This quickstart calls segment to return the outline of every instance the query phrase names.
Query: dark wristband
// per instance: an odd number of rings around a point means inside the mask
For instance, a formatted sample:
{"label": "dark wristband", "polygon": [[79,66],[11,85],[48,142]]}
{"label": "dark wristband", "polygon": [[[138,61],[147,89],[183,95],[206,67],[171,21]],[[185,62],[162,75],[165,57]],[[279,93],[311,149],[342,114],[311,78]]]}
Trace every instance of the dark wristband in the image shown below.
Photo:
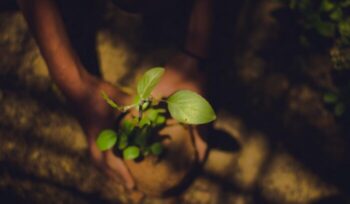
{"label": "dark wristband", "polygon": [[181,48],[180,51],[186,55],[200,62],[206,61],[207,59],[203,57],[197,55],[190,51],[185,48]]}

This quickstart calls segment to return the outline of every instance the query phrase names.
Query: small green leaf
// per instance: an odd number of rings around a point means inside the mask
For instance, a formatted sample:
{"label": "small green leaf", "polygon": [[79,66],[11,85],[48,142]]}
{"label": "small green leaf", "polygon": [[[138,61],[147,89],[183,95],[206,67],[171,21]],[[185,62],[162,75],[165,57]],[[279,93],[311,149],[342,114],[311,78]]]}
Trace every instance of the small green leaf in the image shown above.
{"label": "small green leaf", "polygon": [[337,103],[334,109],[334,113],[336,116],[340,116],[343,115],[344,111],[345,113],[346,108],[344,104],[342,103]]}
{"label": "small green leaf", "polygon": [[121,133],[120,138],[118,144],[118,149],[122,150],[123,149],[127,147],[128,143],[128,135],[124,133]]}
{"label": "small green leaf", "polygon": [[330,11],[335,8],[335,4],[329,0],[323,0],[322,3],[321,8],[322,6],[322,10],[326,11]]}
{"label": "small green leaf", "polygon": [[332,20],[336,21],[340,21],[342,19],[343,15],[342,10],[339,8],[337,9],[332,12],[331,13],[329,16]]}
{"label": "small green leaf", "polygon": [[145,99],[149,97],[152,91],[158,83],[160,80],[164,72],[164,68],[158,67],[150,69],[146,72],[138,83],[137,87],[137,91],[139,96],[141,99]]}
{"label": "small green leaf", "polygon": [[150,121],[154,122],[157,118],[159,114],[159,111],[155,109],[149,109],[146,113],[147,116]]}
{"label": "small green leaf", "polygon": [[101,91],[101,95],[106,102],[112,107],[116,109],[120,109],[120,108],[107,94],[103,91]]}
{"label": "small green leaf", "polygon": [[130,146],[126,148],[123,152],[123,158],[127,160],[132,160],[138,158],[140,154],[140,151],[138,147],[136,146]]}
{"label": "small green leaf", "polygon": [[150,148],[152,154],[157,155],[157,156],[161,154],[163,151],[163,147],[161,143],[157,142],[153,144],[152,144]]}
{"label": "small green leaf", "polygon": [[150,102],[146,101],[148,102],[143,103],[142,107],[142,111],[146,110],[149,106],[150,104]]}
{"label": "small green leaf", "polygon": [[335,26],[333,23],[325,21],[320,21],[315,24],[315,27],[319,34],[325,37],[333,37],[335,32],[336,27]]}
{"label": "small green leaf", "polygon": [[129,135],[133,130],[135,126],[132,122],[128,120],[124,120],[121,125],[121,129],[122,133],[125,133],[123,134]]}
{"label": "small green leaf", "polygon": [[208,123],[216,119],[216,116],[214,111],[210,104],[202,97],[196,93],[191,91],[185,90],[181,90],[173,94],[167,99],[168,107],[170,113],[173,118],[180,122],[187,124],[193,124],[195,125]]}
{"label": "small green leaf", "polygon": [[149,135],[150,131],[149,127],[151,126],[145,126],[141,128],[137,128],[135,132],[134,144],[136,144],[141,147],[145,147],[146,146],[147,138]]}
{"label": "small green leaf", "polygon": [[145,126],[146,125],[150,125],[151,123],[151,122],[148,117],[144,117],[140,120],[139,125],[141,128]]}
{"label": "small green leaf", "polygon": [[350,35],[350,17],[349,19],[339,22],[338,27],[339,31],[341,36],[345,37],[349,37]]}
{"label": "small green leaf", "polygon": [[165,116],[163,116],[159,115],[155,121],[155,123],[154,121],[155,125],[159,126],[165,124],[166,120]]}
{"label": "small green leaf", "polygon": [[110,129],[106,129],[106,130],[101,131],[98,137],[96,142],[98,147],[101,151],[103,151],[107,150],[111,148],[116,144],[117,140],[117,136],[116,132]]}
{"label": "small green leaf", "polygon": [[332,104],[333,103],[337,102],[338,99],[338,95],[334,93],[325,93],[323,97],[323,101],[326,103]]}

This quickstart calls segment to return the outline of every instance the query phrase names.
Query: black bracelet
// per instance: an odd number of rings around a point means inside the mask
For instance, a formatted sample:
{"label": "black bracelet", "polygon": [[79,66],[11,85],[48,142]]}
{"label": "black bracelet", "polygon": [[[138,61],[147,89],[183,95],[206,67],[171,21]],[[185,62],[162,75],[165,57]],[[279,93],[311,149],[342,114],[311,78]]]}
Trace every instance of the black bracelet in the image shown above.
{"label": "black bracelet", "polygon": [[197,55],[190,51],[185,48],[181,48],[180,51],[186,55],[200,62],[206,61],[207,59],[203,57]]}

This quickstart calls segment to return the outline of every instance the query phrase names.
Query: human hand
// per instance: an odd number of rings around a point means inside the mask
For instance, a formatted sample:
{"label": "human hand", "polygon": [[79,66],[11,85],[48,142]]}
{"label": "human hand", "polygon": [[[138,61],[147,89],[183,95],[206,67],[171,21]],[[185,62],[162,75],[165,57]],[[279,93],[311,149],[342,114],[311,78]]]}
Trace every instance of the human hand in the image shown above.
{"label": "human hand", "polygon": [[101,91],[104,91],[113,100],[120,104],[126,104],[131,98],[109,83],[89,75],[84,78],[84,84],[81,96],[76,98],[70,99],[74,106],[83,129],[87,137],[89,152],[95,164],[106,172],[111,178],[122,179],[127,189],[131,189],[135,187],[135,183],[129,171],[121,158],[117,157],[112,150],[101,152],[96,145],[96,139],[98,135],[103,129],[114,127],[117,115],[101,96]]}
{"label": "human hand", "polygon": [[[169,60],[169,62],[165,66],[165,72],[161,79],[161,80],[151,94],[156,98],[167,97],[173,93],[181,89],[191,90],[198,93],[202,95],[204,94],[205,76],[200,72],[199,68],[199,64],[198,60],[191,57],[183,53],[179,53]],[[206,126],[198,126],[191,128],[194,138],[194,142],[199,162],[204,162],[206,155],[208,147],[206,143],[201,136],[205,134],[206,130]]]}

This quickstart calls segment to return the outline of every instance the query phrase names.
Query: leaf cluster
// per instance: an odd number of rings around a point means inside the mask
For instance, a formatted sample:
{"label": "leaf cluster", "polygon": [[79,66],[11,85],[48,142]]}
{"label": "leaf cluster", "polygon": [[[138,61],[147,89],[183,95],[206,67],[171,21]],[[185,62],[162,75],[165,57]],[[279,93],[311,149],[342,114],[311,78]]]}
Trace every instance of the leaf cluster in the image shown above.
{"label": "leaf cluster", "polygon": [[[350,45],[350,17],[348,14],[350,11],[350,0],[279,0],[279,1],[287,4],[291,10],[301,17],[299,20],[301,26],[308,30],[313,30],[321,36],[325,37],[339,40],[340,44],[345,45]],[[307,39],[303,38],[303,42]]]}
{"label": "leaf cluster", "polygon": [[[169,115],[180,123],[190,125],[198,125],[211,122],[217,118],[212,107],[203,97],[196,93],[188,90],[181,90],[177,91],[165,99],[157,100],[153,98],[151,94],[153,90],[159,82],[165,70],[160,67],[156,67],[147,71],[137,83],[137,95],[133,104],[125,106],[121,106],[111,99],[106,93],[102,92],[102,96],[111,107],[122,112],[130,112],[131,108],[137,110],[138,115],[134,115],[129,119],[122,120],[121,124],[117,131],[110,129],[103,130],[99,135],[97,139],[97,145],[102,152],[114,148],[116,154],[122,155],[124,159],[132,160],[141,158],[148,155],[160,156],[164,151],[161,141],[163,139],[157,136],[158,131],[166,125],[167,116]],[[165,103],[167,109],[161,107],[160,103]]]}

